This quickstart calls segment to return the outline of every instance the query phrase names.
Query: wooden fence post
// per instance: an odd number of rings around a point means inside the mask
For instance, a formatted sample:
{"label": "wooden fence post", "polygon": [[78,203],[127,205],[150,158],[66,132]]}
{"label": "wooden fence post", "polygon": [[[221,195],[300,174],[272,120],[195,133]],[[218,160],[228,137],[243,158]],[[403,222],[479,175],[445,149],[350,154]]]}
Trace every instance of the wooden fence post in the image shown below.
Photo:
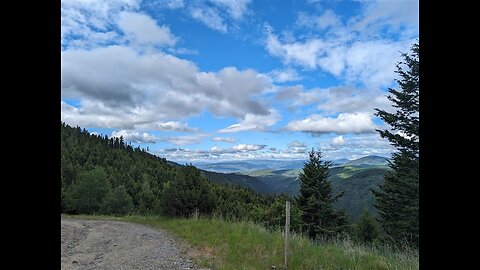
{"label": "wooden fence post", "polygon": [[285,265],[285,269],[287,269],[288,260],[289,242],[289,236],[290,218],[290,202],[288,201],[286,201],[286,211],[285,230],[285,259],[284,263]]}

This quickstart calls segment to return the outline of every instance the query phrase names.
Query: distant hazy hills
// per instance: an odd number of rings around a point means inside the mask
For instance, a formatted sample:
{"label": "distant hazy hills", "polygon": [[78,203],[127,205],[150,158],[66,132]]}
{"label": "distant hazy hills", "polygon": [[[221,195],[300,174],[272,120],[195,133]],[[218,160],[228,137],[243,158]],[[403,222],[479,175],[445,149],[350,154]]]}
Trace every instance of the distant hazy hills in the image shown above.
{"label": "distant hazy hills", "polygon": [[388,159],[384,157],[379,156],[375,156],[371,155],[373,156],[366,156],[361,158],[346,162],[342,165],[347,166],[387,166],[388,164]]}
{"label": "distant hazy hills", "polygon": [[[238,161],[203,162],[194,162],[193,165],[200,169],[210,171],[224,173],[242,173],[263,170],[282,170],[301,169],[306,161],[307,160],[240,160]],[[334,166],[383,166],[388,165],[387,158],[379,156],[374,156],[372,155],[353,160],[346,159],[344,158],[332,161]]]}
{"label": "distant hazy hills", "polygon": [[237,161],[232,161],[210,162],[201,162],[193,163],[193,165],[200,169],[217,172],[226,173],[243,172],[247,172],[261,170],[276,170],[291,169],[302,168],[305,160],[250,160],[246,161],[241,160]]}
{"label": "distant hazy hills", "polygon": [[[194,165],[202,169],[206,178],[213,182],[234,185],[238,185],[252,189],[262,193],[279,194],[284,192],[294,196],[298,195],[300,186],[298,175],[302,170],[303,165],[305,161],[299,160],[288,161],[268,160],[257,160],[253,161],[243,161],[208,163],[196,163]],[[373,206],[373,197],[370,191],[371,188],[376,188],[379,184],[383,183],[383,177],[389,169],[387,166],[388,162],[386,158],[378,156],[367,156],[351,161],[346,159],[333,161],[335,166],[330,169],[330,180],[335,193],[345,191],[344,196],[339,199],[336,204],[337,208],[345,209],[350,216],[355,220],[360,215],[362,210],[366,207],[372,212],[376,212]]]}

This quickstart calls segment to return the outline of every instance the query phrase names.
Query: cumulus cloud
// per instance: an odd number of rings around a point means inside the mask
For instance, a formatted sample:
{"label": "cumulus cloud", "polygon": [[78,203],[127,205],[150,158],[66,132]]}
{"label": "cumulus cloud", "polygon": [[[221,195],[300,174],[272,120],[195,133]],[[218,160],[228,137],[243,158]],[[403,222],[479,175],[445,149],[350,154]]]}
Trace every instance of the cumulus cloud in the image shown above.
{"label": "cumulus cloud", "polygon": [[301,86],[283,88],[277,92],[276,99],[280,101],[288,101],[290,106],[297,107],[313,104],[317,104],[317,109],[325,113],[333,113],[342,112],[346,113],[365,112],[372,112],[377,108],[387,111],[391,109],[391,102],[389,101],[385,92],[377,88],[369,88],[365,89],[348,86],[341,86],[323,89],[321,88],[305,89]]}
{"label": "cumulus cloud", "polygon": [[169,131],[188,132],[194,132],[199,130],[196,128],[189,127],[187,123],[185,123],[174,121],[168,121],[166,122],[156,122],[147,124],[143,124],[135,125],[136,127],[145,129],[161,131]]}
{"label": "cumulus cloud", "polygon": [[136,131],[128,130],[120,130],[118,131],[113,131],[112,133],[112,137],[119,137],[123,136],[123,139],[128,142],[139,143],[155,143],[158,139],[159,138],[155,136],[146,132],[142,133]]}
{"label": "cumulus cloud", "polygon": [[288,145],[289,148],[300,147],[306,147],[306,144],[302,142],[300,142],[296,140],[295,140],[290,143]]}
{"label": "cumulus cloud", "polygon": [[354,133],[370,133],[375,132],[375,125],[372,120],[370,115],[367,113],[341,113],[335,118],[330,118],[315,114],[308,117],[302,120],[294,121],[289,122],[285,128],[286,130],[295,131],[300,131],[318,134],[327,133],[335,133],[339,134]]}
{"label": "cumulus cloud", "polygon": [[395,149],[386,139],[381,138],[377,132],[372,134],[364,134],[348,137],[341,146],[332,144],[332,141],[326,141],[325,143],[321,143],[320,147],[325,154],[325,157],[329,159],[336,159],[343,158],[354,159],[369,155],[377,155],[387,157],[389,157]]}
{"label": "cumulus cloud", "polygon": [[233,150],[242,151],[255,151],[264,149],[267,146],[265,145],[259,145],[243,144],[239,144],[232,147]]}
{"label": "cumulus cloud", "polygon": [[137,121],[135,116],[121,109],[117,109],[104,106],[102,103],[98,103],[86,101],[82,101],[82,107],[78,108],[63,101],[61,101],[61,120],[66,123],[73,126],[80,125],[78,126],[88,127],[124,129],[134,129],[134,123]]}
{"label": "cumulus cloud", "polygon": [[341,134],[340,136],[334,137],[332,140],[331,144],[334,146],[340,146],[344,144],[345,142],[345,140]]}
{"label": "cumulus cloud", "polygon": [[300,92],[302,92],[303,88],[303,86],[299,85],[296,86],[284,87],[279,88],[278,93],[277,91],[276,96],[275,98],[280,101],[287,100],[289,101],[298,99]]}
{"label": "cumulus cloud", "polygon": [[229,143],[234,143],[237,141],[233,138],[223,137],[216,137],[212,138],[212,141],[218,142],[221,141]]}
{"label": "cumulus cloud", "polygon": [[390,31],[397,31],[402,30],[403,35],[409,36],[409,37],[417,35],[418,31],[419,15],[419,0],[399,1],[393,1],[377,0],[375,1],[366,1],[363,7],[362,15],[355,19],[352,24],[352,28],[365,34],[366,35],[371,35],[379,32],[383,26],[383,28],[387,27]]}
{"label": "cumulus cloud", "polygon": [[[362,4],[363,8],[359,16],[351,17],[344,23],[333,10],[327,10],[320,14],[310,14],[303,12],[299,13],[296,24],[302,28],[306,26],[317,29],[312,33],[298,37],[292,36],[287,39],[279,37],[268,24],[264,29],[266,50],[273,56],[280,58],[287,65],[297,65],[311,70],[318,69],[351,83],[359,81],[370,87],[389,87],[395,78],[395,64],[402,59],[400,52],[406,52],[418,36],[418,1],[368,1]],[[401,37],[396,39],[391,38],[392,32]],[[412,7],[412,12],[407,11]]]}
{"label": "cumulus cloud", "polygon": [[297,72],[295,69],[287,68],[289,69],[280,69],[272,70],[272,71],[268,73],[268,76],[273,80],[271,81],[282,83],[282,82],[297,81],[302,79],[302,78]]}
{"label": "cumulus cloud", "polygon": [[188,145],[192,145],[200,143],[208,136],[210,136],[207,134],[199,133],[194,135],[176,136],[165,137],[159,138],[159,140],[171,143],[177,145],[182,145],[180,146]]}
{"label": "cumulus cloud", "polygon": [[[222,148],[215,146],[205,150],[201,149],[168,148],[158,151],[159,155],[166,157],[171,160],[183,160],[187,161],[198,160],[223,160],[268,159],[297,159],[306,160],[308,156],[307,152],[310,150],[306,147],[289,147],[285,149],[279,149],[262,145],[248,144],[240,144],[230,148]],[[329,160],[343,158],[354,159],[368,155],[378,155],[388,157],[394,149],[387,140],[383,139],[376,133],[372,134],[367,134],[353,135],[343,139],[342,147],[336,146],[332,144],[333,140],[341,141],[340,136],[332,139],[324,138],[319,137],[320,141],[319,146],[323,153],[325,158]]]}
{"label": "cumulus cloud", "polygon": [[[270,86],[265,77],[252,70],[239,70],[233,67],[226,67],[217,72],[201,72],[194,63],[161,52],[141,54],[130,48],[122,46],[112,46],[88,50],[76,49],[62,51],[62,98],[81,98],[83,102],[79,111],[74,111],[63,108],[62,114],[67,118],[79,118],[79,113],[93,122],[111,123],[107,127],[130,129],[133,125],[158,122],[196,115],[206,109],[210,110],[215,116],[231,116],[243,119],[246,114],[248,119],[260,116],[268,116],[270,112],[264,105],[254,100],[251,96],[261,94]],[[105,117],[95,120],[93,108],[97,114],[100,107]],[[118,123],[117,119],[123,119],[123,125]]]}
{"label": "cumulus cloud", "polygon": [[107,46],[113,44],[124,44],[128,41],[129,44],[141,45],[164,46],[174,46],[176,42],[177,38],[172,34],[167,26],[159,26],[155,20],[148,15],[138,12],[141,1],[133,0],[95,1],[65,0],[61,4],[61,40],[63,48],[79,48],[90,49],[102,46]]}
{"label": "cumulus cloud", "polygon": [[172,34],[169,28],[165,26],[158,26],[155,20],[150,17],[146,15],[132,12],[120,12],[117,21],[118,26],[125,34],[127,39],[134,43],[142,44],[163,45],[174,46],[176,42],[176,38]]}
{"label": "cumulus cloud", "polygon": [[314,69],[318,68],[335,76],[344,79],[349,83],[359,80],[369,87],[389,86],[396,77],[395,70],[395,64],[401,60],[401,56],[400,51],[407,51],[414,40],[400,41],[379,40],[363,41],[359,41],[348,44],[338,40],[330,40],[318,38],[311,38],[307,40],[287,43],[282,43],[279,39],[277,35],[271,33],[267,35],[266,44],[267,51],[272,55],[281,58],[285,64],[295,64],[310,69]]}
{"label": "cumulus cloud", "polygon": [[281,118],[280,114],[274,110],[270,110],[270,114],[266,115],[255,115],[250,113],[245,115],[244,119],[239,123],[231,125],[225,128],[218,131],[220,133],[229,133],[245,131],[253,130],[260,131],[265,131],[271,126],[278,122]]}

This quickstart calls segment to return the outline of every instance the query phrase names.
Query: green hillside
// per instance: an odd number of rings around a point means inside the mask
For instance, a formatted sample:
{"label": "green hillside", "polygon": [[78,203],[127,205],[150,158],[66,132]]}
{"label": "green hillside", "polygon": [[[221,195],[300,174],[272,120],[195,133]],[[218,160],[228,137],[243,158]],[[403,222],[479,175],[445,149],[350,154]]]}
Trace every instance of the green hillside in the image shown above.
{"label": "green hillside", "polygon": [[269,220],[263,216],[275,198],[262,195],[253,190],[233,184],[240,183],[248,187],[252,183],[261,188],[261,184],[254,177],[202,172],[214,180],[209,182],[203,175],[201,171],[192,166],[183,166],[151,154],[138,147],[134,147],[124,142],[122,138],[110,138],[93,134],[79,127],[72,127],[62,122],[61,130],[61,213],[78,214],[92,214],[96,213],[115,214],[119,215],[132,213],[139,214],[162,214],[178,216],[189,216],[198,208],[201,214],[212,214],[223,217],[241,220]]}
{"label": "green hillside", "polygon": [[[332,181],[332,186],[335,193],[344,192],[344,196],[339,199],[334,206],[338,209],[345,209],[348,214],[355,220],[359,217],[365,206],[371,213],[376,214],[376,210],[373,206],[373,197],[370,189],[374,188],[383,183],[383,177],[389,168],[382,165],[365,166],[365,163],[360,166],[343,166],[331,168],[329,181]],[[244,172],[246,175],[232,174],[223,174],[210,172],[205,175],[208,179],[217,183],[224,183],[236,185],[253,189],[261,193],[274,194],[286,193],[292,196],[297,196],[299,192],[300,183],[297,177],[302,170],[301,169],[285,170],[263,170]]]}

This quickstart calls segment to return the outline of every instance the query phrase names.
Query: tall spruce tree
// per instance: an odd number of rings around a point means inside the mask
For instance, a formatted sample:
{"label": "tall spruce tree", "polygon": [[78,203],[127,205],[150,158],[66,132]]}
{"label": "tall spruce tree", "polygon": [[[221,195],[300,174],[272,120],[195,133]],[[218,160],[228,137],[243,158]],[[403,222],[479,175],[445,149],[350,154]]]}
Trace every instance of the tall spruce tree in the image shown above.
{"label": "tall spruce tree", "polygon": [[327,178],[329,177],[329,172],[332,162],[326,161],[322,161],[322,157],[320,149],[316,153],[313,148],[309,153],[309,162],[304,164],[303,171],[299,176],[301,183],[299,196],[297,198],[298,204],[301,211],[302,231],[308,235],[312,240],[320,237],[327,238],[332,236],[342,231],[345,227],[347,223],[347,218],[344,212],[336,210],[332,207],[334,202],[344,194],[342,193],[335,196],[333,194],[331,183]]}
{"label": "tall spruce tree", "polygon": [[376,109],[376,115],[382,119],[391,126],[391,130],[377,130],[382,138],[386,138],[399,150],[392,154],[390,166],[392,171],[385,175],[383,184],[376,190],[372,190],[375,198],[375,206],[378,210],[382,227],[386,233],[397,243],[405,241],[412,245],[418,246],[419,236],[419,42],[411,46],[411,54],[402,53],[404,60],[396,65],[400,79],[396,80],[401,90],[389,89],[390,94],[388,98],[392,102],[396,111],[392,113],[382,110]]}

